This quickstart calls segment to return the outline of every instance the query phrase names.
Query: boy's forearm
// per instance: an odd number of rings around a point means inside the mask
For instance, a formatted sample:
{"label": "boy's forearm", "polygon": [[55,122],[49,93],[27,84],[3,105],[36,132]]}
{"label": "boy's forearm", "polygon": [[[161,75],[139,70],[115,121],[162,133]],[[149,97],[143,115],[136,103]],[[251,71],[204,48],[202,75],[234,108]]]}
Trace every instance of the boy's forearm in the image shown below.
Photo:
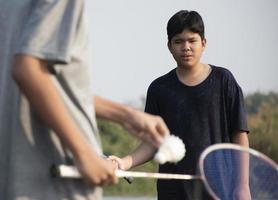
{"label": "boy's forearm", "polygon": [[153,157],[157,149],[154,147],[146,143],[143,143],[137,147],[131,154],[123,158],[124,162],[128,165],[124,167],[127,168],[124,170],[128,169],[141,165],[151,160]]}
{"label": "boy's forearm", "polygon": [[235,132],[237,133],[233,134],[232,142],[236,144],[240,145],[244,147],[248,147],[247,148],[249,147],[249,143],[248,136],[246,132]]}
{"label": "boy's forearm", "polygon": [[[241,154],[236,158],[238,162],[238,173],[239,173],[237,177],[238,177],[238,185],[249,185],[249,156],[248,152],[241,152]],[[248,137],[246,132],[237,132],[236,134],[235,132],[233,139],[233,143],[240,145],[244,147],[249,148],[249,142]]]}
{"label": "boy's forearm", "polygon": [[13,78],[17,83],[20,89],[25,95],[29,101],[31,105],[39,115],[46,125],[53,129],[64,143],[65,143],[75,156],[79,156],[81,152],[88,151],[88,146],[86,141],[84,137],[75,123],[71,118],[66,108],[51,79],[51,75],[48,71],[46,63],[38,59],[28,56],[16,56],[13,71]]}
{"label": "boy's forearm", "polygon": [[119,103],[113,102],[111,101],[98,96],[94,96],[94,101],[96,113],[96,116],[100,118],[111,120],[115,122],[117,122],[121,124],[124,123],[124,122],[128,116],[132,115],[133,112],[135,112],[135,110],[129,107]]}
{"label": "boy's forearm", "polygon": [[96,114],[96,116],[101,118],[108,119],[121,124],[125,128],[132,134],[138,138],[143,140],[156,147],[160,145],[162,141],[165,136],[169,135],[169,130],[167,126],[161,117],[153,115],[128,107],[128,106],[110,101],[97,96],[95,96],[94,99]]}

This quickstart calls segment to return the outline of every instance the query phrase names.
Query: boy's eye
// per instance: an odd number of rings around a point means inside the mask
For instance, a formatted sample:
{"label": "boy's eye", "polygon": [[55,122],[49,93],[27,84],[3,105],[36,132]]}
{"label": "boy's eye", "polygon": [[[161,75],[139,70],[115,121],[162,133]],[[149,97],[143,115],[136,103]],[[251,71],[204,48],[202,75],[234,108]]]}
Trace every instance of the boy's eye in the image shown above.
{"label": "boy's eye", "polygon": [[193,39],[188,41],[191,43],[194,43],[198,41],[195,39]]}
{"label": "boy's eye", "polygon": [[174,43],[178,44],[182,42],[182,40],[178,39],[173,41],[175,42]]}

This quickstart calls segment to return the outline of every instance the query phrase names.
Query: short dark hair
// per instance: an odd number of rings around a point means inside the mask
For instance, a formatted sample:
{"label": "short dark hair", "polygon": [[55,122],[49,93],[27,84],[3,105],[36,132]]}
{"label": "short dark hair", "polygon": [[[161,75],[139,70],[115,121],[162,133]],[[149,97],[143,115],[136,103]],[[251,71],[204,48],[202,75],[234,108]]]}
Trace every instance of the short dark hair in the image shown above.
{"label": "short dark hair", "polygon": [[201,39],[205,39],[205,29],[204,24],[202,18],[199,13],[195,11],[181,10],[172,16],[169,20],[167,26],[167,28],[168,42],[172,41],[171,40],[175,35],[180,33],[184,31],[184,30],[188,30],[191,31],[200,35]]}

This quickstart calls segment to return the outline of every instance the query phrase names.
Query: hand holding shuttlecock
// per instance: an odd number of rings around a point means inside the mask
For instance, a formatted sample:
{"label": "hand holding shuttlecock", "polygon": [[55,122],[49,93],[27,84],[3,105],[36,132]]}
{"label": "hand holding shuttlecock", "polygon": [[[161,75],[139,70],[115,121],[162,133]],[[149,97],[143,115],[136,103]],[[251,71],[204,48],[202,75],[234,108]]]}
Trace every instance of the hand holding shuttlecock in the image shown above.
{"label": "hand holding shuttlecock", "polygon": [[173,135],[170,135],[166,137],[160,146],[154,157],[154,160],[160,164],[163,164],[167,162],[174,163],[176,163],[180,161],[185,155],[186,149],[185,151],[185,146],[182,140],[178,137]]}

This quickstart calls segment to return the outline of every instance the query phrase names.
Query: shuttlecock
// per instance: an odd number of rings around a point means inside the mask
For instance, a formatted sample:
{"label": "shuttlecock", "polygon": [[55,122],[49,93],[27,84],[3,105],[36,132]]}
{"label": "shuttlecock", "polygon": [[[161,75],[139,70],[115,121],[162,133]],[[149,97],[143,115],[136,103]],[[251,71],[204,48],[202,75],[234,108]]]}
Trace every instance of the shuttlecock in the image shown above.
{"label": "shuttlecock", "polygon": [[178,137],[173,135],[170,135],[166,137],[161,145],[158,150],[154,157],[154,160],[160,164],[163,164],[167,162],[176,163],[182,159],[185,155],[186,149],[185,151],[185,146],[182,140]]}

